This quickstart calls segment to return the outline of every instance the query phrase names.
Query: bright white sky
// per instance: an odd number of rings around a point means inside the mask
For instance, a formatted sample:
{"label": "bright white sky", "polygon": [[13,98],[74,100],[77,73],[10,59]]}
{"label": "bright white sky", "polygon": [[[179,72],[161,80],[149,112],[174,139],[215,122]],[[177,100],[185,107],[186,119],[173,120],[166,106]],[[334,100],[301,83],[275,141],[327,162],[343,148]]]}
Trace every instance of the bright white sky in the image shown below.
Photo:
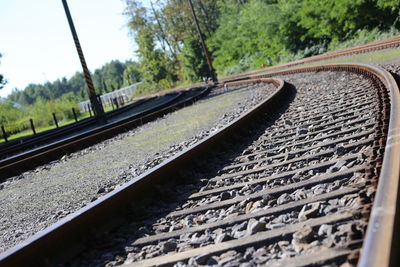
{"label": "bright white sky", "polygon": [[[0,60],[0,72],[9,82],[0,92],[0,96],[5,96],[10,93],[13,88],[23,89],[30,83],[42,83],[64,77],[70,78],[76,71],[82,70],[70,31],[61,0],[0,0],[0,53],[4,55]],[[114,59],[125,60],[134,58],[134,43],[128,35],[128,30],[126,24],[128,18],[122,15],[125,4],[124,0],[67,0],[69,7],[88,66],[91,71]]]}

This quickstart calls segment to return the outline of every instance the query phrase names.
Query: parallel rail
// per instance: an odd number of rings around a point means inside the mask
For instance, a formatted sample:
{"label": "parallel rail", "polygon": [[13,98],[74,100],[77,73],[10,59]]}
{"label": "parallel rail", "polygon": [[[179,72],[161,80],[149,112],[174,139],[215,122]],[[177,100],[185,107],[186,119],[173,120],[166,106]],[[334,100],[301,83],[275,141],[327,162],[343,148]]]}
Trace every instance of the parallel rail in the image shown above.
{"label": "parallel rail", "polygon": [[[355,133],[358,124],[363,123],[364,127],[368,127],[368,118],[354,116],[360,111],[368,109],[372,104],[369,94],[363,95],[364,103],[354,106],[351,95],[343,103],[343,110],[336,111],[345,114],[343,121],[353,128],[339,131],[343,136],[335,143],[327,143],[313,147],[323,150],[313,156],[296,156],[292,159],[290,153],[285,156],[283,163],[272,163],[268,161],[282,157],[276,151],[268,150],[271,155],[264,163],[258,160],[242,163],[238,162],[221,170],[223,176],[210,179],[216,181],[244,175],[253,172],[252,167],[248,170],[246,166],[256,165],[256,171],[264,172],[271,168],[281,168],[282,164],[294,164],[299,161],[308,161],[318,157],[325,157],[331,153],[330,147],[340,142],[344,144],[342,150],[349,150],[372,143],[376,147],[377,155],[370,156],[376,161],[367,177],[373,177],[379,175],[377,192],[359,262],[363,266],[388,266],[398,263],[398,247],[393,245],[396,241],[397,231],[395,226],[398,221],[397,205],[399,184],[400,164],[399,158],[400,146],[398,107],[400,99],[398,86],[390,74],[380,68],[359,64],[335,64],[306,68],[302,68],[257,76],[255,80],[245,80],[232,83],[228,86],[234,86],[252,83],[273,83],[277,88],[276,92],[267,99],[216,133],[147,172],[120,188],[108,194],[35,236],[26,242],[0,256],[0,266],[14,266],[32,264],[57,263],[64,260],[79,251],[88,234],[105,229],[122,218],[126,206],[132,203],[139,203],[153,192],[157,186],[165,183],[167,178],[176,176],[176,170],[189,166],[199,157],[206,157],[210,151],[229,140],[239,132],[250,127],[254,121],[266,114],[274,114],[293,97],[293,88],[282,80],[270,77],[283,77],[290,74],[320,71],[342,71],[361,74],[365,77],[372,79],[379,89],[378,95],[390,95],[379,105],[383,124],[375,129],[379,132],[378,141],[368,138],[370,131]],[[241,248],[264,242],[281,236],[290,235],[302,229],[305,224],[299,223],[284,228],[261,232],[256,235],[152,259],[136,262],[134,266],[170,265],[180,260],[184,261],[199,255],[221,253],[233,248]],[[293,210],[321,199],[357,193],[359,188],[347,188],[318,196],[311,200],[306,199],[266,210],[260,216]],[[318,180],[300,182],[292,186],[300,187],[304,186],[308,187],[352,175],[353,171],[360,172],[370,171],[362,168],[355,168],[352,172],[344,170],[330,175],[321,176]],[[170,218],[219,207],[221,205],[231,205],[249,197],[239,197],[203,206],[171,212]],[[353,252],[348,247],[337,251],[329,250],[316,256],[301,258],[303,263],[313,264],[317,261],[346,257]],[[307,221],[307,225],[316,227],[325,223],[350,220],[355,214],[344,211],[340,213]],[[188,200],[194,204],[200,199],[222,193],[221,189],[216,188],[191,195]],[[281,194],[296,189],[289,185],[267,191],[272,195]],[[161,236],[155,236],[136,241],[137,245],[159,241]],[[225,221],[227,225],[253,218],[251,214],[245,214],[232,221]],[[315,130],[315,134],[324,131],[325,127],[333,131],[336,127],[321,119],[324,126]],[[280,134],[289,138],[302,135],[293,128],[293,133],[286,131]],[[288,172],[271,178],[277,180],[294,176],[295,173]],[[319,162],[314,168],[331,168],[334,163]],[[211,228],[211,223],[184,231],[205,231],[201,227]],[[249,196],[255,201],[265,195],[262,191]],[[179,230],[164,235],[161,240],[180,234]],[[305,107],[310,116],[318,106]],[[230,186],[231,190],[249,183],[244,181],[240,184]],[[307,155],[308,151],[299,149],[295,152]],[[245,157],[260,158],[256,152]],[[384,152],[383,163],[379,158],[380,152]],[[354,160],[354,155],[348,155],[347,160]],[[289,264],[293,263],[288,259],[285,263]],[[359,141],[350,141],[357,137]],[[222,226],[216,223],[214,228]],[[384,124],[387,119],[389,125]]]}
{"label": "parallel rail", "polygon": [[327,60],[350,55],[358,54],[387,49],[400,47],[400,36],[390,38],[386,39],[352,47],[339,50],[305,58],[287,63],[285,63],[256,70],[233,75],[228,76],[221,79],[221,81],[227,81],[238,78],[243,77],[247,77],[268,72],[273,72],[278,71],[281,69],[293,67],[309,63],[317,62],[323,60]]}
{"label": "parallel rail", "polygon": [[[22,152],[10,157],[0,160],[0,181],[34,167],[66,154],[88,146],[127,130],[138,126],[155,119],[179,108],[192,103],[205,95],[209,92],[210,87],[206,87],[196,92],[186,92],[187,96],[182,93],[178,93],[176,97],[158,106],[149,108],[136,115],[99,127],[84,131],[80,131],[75,129],[65,132],[61,132],[60,135],[67,135],[61,139],[57,139],[59,135],[51,136],[45,139],[47,144]],[[43,140],[38,140],[38,143],[34,140],[33,144],[28,144],[32,146],[36,143],[41,144]],[[18,146],[15,150],[19,149]]]}

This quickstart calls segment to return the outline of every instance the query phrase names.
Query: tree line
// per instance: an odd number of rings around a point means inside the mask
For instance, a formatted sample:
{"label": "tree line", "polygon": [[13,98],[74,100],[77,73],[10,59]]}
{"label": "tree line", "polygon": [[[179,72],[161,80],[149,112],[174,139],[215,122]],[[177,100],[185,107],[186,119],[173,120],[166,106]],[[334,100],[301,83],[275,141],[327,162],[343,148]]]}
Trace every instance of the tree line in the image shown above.
{"label": "tree line", "polygon": [[[67,94],[69,94],[78,101],[88,99],[86,83],[82,72],[76,72],[72,77],[68,79],[64,77],[51,82],[47,82],[43,84],[29,84],[24,90],[13,89],[12,93],[6,98],[9,100],[24,105],[29,105],[33,104],[39,100],[48,101],[58,99]],[[97,93],[102,94],[110,92],[132,84],[140,80],[141,76],[136,62],[131,61],[121,62],[117,60],[114,60],[95,70],[92,76],[93,82]]]}
{"label": "tree line", "polygon": [[[51,82],[47,82],[43,84],[30,84],[22,90],[14,89],[10,95],[5,99],[0,99],[0,124],[6,128],[8,134],[15,134],[30,128],[29,119],[32,119],[37,127],[47,127],[54,125],[53,112],[60,122],[74,120],[73,107],[78,117],[80,112],[77,106],[78,102],[88,99],[86,83],[82,72],[76,72],[72,77],[68,79],[64,77]],[[141,80],[141,74],[138,68],[138,63],[131,61],[121,62],[117,60],[113,60],[94,71],[92,77],[97,93],[102,94],[110,92],[132,84]],[[4,76],[1,75],[0,86]]]}
{"label": "tree line", "polygon": [[[219,75],[227,75],[258,68],[262,66],[280,63],[303,57],[322,53],[340,47],[343,42],[349,45],[371,41],[384,36],[398,34],[400,7],[400,1],[393,0],[224,0],[192,0],[204,38],[211,52],[216,70]],[[129,28],[138,46],[139,68],[143,74],[144,83],[140,86],[142,91],[151,91],[164,89],[183,82],[187,83],[201,81],[209,76],[207,67],[189,6],[188,0],[126,0],[125,14],[129,19]]]}

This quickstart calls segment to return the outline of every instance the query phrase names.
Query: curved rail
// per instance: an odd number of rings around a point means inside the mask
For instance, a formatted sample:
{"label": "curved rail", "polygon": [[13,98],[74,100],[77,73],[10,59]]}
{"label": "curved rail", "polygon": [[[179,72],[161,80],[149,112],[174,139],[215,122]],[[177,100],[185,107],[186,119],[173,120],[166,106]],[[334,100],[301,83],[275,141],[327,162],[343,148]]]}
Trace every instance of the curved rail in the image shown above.
{"label": "curved rail", "polygon": [[375,200],[371,214],[367,233],[359,263],[359,266],[393,266],[400,261],[398,253],[399,245],[398,229],[399,217],[400,185],[399,181],[400,175],[400,99],[399,88],[394,78],[386,71],[382,68],[365,64],[330,64],[330,65],[299,68],[294,70],[283,71],[257,76],[257,78],[271,77],[281,75],[285,75],[297,73],[324,70],[342,70],[365,74],[370,77],[374,76],[380,80],[386,88],[390,97],[390,103],[386,103],[390,108],[390,113],[389,128],[387,129],[387,141],[384,154],[384,158],[378,184]]}
{"label": "curved rail", "polygon": [[[8,251],[0,256],[0,266],[10,266],[41,265],[45,263],[53,263],[65,258],[70,253],[75,253],[87,233],[92,232],[96,229],[100,229],[114,219],[119,217],[126,204],[133,201],[139,201],[150,190],[161,181],[163,177],[169,173],[175,173],[178,168],[190,162],[197,157],[197,155],[203,153],[213,146],[223,141],[238,129],[249,122],[253,118],[265,110],[272,109],[284,99],[288,93],[288,88],[282,80],[270,79],[258,79],[257,82],[272,83],[279,86],[273,95],[220,130],[212,135],[156,167],[141,175],[125,185],[90,204],[77,212],[63,219],[59,222],[45,230],[41,232],[22,244]],[[53,246],[56,241],[59,245]],[[57,241],[62,240],[62,245]]]}
{"label": "curved rail", "polygon": [[227,81],[241,77],[248,76],[265,72],[277,71],[278,70],[284,68],[292,67],[308,63],[331,59],[339,57],[351,55],[386,49],[400,47],[400,37],[396,36],[388,39],[373,42],[348,48],[326,53],[297,60],[287,63],[280,64],[268,67],[261,69],[250,71],[238,74],[230,75],[221,79],[221,81]]}

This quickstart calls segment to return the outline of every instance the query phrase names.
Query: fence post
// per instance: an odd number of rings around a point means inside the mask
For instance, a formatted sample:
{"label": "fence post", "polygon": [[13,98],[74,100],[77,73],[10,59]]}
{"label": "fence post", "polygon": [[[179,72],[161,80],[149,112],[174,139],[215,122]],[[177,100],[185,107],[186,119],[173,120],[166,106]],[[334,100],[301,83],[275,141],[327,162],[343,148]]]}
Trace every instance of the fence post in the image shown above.
{"label": "fence post", "polygon": [[113,99],[115,105],[116,105],[117,110],[119,107],[118,99],[116,98]]}
{"label": "fence post", "polygon": [[56,114],[54,113],[52,113],[53,117],[56,127],[57,128],[59,128],[58,122],[56,116]]}
{"label": "fence post", "polygon": [[74,108],[72,108],[72,110],[74,117],[75,121],[78,122],[78,120],[76,112]]}
{"label": "fence post", "polygon": [[30,119],[30,123],[31,127],[32,130],[34,135],[36,135],[36,132],[33,121],[34,120]]}
{"label": "fence post", "polygon": [[110,98],[110,102],[113,110],[115,109],[114,104],[112,98]]}
{"label": "fence post", "polygon": [[4,140],[6,141],[4,142],[8,142],[7,136],[4,126],[2,125],[1,127]]}

